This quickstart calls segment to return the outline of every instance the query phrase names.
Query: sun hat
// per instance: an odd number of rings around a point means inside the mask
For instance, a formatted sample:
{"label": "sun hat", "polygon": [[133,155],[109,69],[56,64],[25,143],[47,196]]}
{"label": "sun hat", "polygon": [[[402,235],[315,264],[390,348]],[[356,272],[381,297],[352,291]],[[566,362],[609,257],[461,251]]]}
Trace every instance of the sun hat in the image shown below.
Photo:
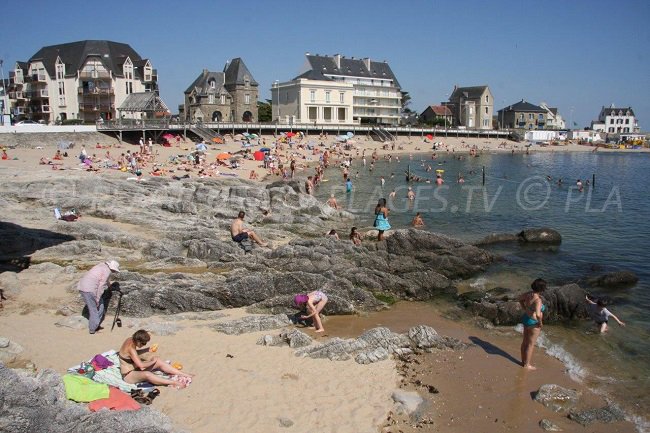
{"label": "sun hat", "polygon": [[297,305],[301,305],[307,303],[308,299],[309,299],[308,295],[303,294],[299,294],[294,296],[294,304]]}
{"label": "sun hat", "polygon": [[120,271],[118,262],[114,260],[109,260],[111,261],[107,261],[106,264],[111,271],[119,273]]}

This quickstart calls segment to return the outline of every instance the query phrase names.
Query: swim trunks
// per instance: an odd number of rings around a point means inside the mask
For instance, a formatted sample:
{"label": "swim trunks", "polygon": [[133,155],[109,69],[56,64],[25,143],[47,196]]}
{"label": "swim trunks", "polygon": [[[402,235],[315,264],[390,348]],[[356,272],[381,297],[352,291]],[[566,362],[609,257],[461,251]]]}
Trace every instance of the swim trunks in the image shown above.
{"label": "swim trunks", "polygon": [[248,239],[249,235],[245,232],[242,232],[237,235],[232,237],[232,240],[235,242],[239,243],[243,241],[244,239]]}

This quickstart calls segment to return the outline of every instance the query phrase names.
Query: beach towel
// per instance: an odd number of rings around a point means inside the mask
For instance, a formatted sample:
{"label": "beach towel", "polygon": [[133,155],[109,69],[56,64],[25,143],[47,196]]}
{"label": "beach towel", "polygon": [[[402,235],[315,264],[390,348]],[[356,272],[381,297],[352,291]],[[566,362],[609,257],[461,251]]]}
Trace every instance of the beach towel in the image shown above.
{"label": "beach towel", "polygon": [[119,359],[116,351],[106,352],[102,354],[107,360],[113,363],[113,365],[107,368],[95,372],[93,380],[97,382],[119,388],[120,390],[129,393],[138,387],[134,384],[131,384],[124,381],[121,374],[119,366]]}
{"label": "beach towel", "polygon": [[114,365],[114,363],[109,360],[105,357],[99,354],[98,354],[91,360],[91,364],[92,364],[95,371],[95,372],[100,371]]}
{"label": "beach towel", "polygon": [[63,376],[63,380],[65,387],[66,397],[70,400],[78,402],[89,402],[100,399],[105,399],[109,397],[109,390],[107,385],[98,383],[84,376],[73,374],[67,374]]}
{"label": "beach towel", "polygon": [[114,387],[109,387],[109,397],[105,399],[100,399],[89,403],[88,407],[91,412],[96,412],[103,408],[106,408],[110,410],[139,410],[141,407],[131,396]]}

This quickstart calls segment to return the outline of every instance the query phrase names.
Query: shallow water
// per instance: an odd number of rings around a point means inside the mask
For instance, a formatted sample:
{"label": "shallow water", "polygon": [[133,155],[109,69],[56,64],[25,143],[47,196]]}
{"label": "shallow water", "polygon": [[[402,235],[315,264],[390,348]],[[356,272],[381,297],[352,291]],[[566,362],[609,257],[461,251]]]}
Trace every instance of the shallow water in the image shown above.
{"label": "shallow water", "polygon": [[[542,277],[551,283],[566,283],[618,269],[633,270],[641,279],[634,287],[614,290],[591,289],[593,295],[609,295],[615,300],[609,309],[628,325],[623,329],[613,322],[607,335],[598,335],[590,322],[569,323],[546,327],[546,344],[554,355],[563,359],[574,376],[595,389],[608,395],[636,414],[646,414],[650,405],[650,397],[647,392],[650,386],[650,254],[650,226],[646,223],[650,210],[650,198],[646,181],[650,158],[649,154],[579,153],[487,154],[474,158],[439,152],[435,161],[429,156],[402,157],[401,162],[378,160],[372,172],[358,160],[352,162],[353,191],[346,195],[340,171],[330,168],[324,176],[330,180],[317,188],[317,196],[324,201],[334,192],[340,205],[360,218],[360,225],[370,229],[374,216],[372,211],[379,197],[388,197],[393,189],[396,193],[395,199],[389,200],[390,222],[393,228],[408,228],[416,212],[421,212],[427,229],[469,241],[477,240],[490,233],[515,233],[526,227],[551,227],[562,233],[563,241],[559,247],[551,249],[510,245],[494,246],[491,250],[506,257],[506,262],[495,264],[484,274],[465,283],[467,291],[499,286],[525,290],[534,278]],[[424,178],[435,179],[435,170],[444,170],[445,184],[440,187],[424,182],[406,183],[404,173],[410,167],[411,173]],[[585,186],[582,193],[576,187],[577,178],[592,183],[595,174],[595,185]],[[409,184],[417,194],[414,202],[405,199]],[[465,184],[455,182],[460,173],[464,176]],[[482,186],[482,168],[485,167],[486,183]],[[385,176],[385,187],[381,187],[380,176]]]}

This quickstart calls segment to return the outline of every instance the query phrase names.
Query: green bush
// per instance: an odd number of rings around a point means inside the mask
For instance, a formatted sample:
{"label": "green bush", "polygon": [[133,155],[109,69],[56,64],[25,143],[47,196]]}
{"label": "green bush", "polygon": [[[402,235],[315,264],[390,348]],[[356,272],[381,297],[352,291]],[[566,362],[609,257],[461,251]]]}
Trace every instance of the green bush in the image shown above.
{"label": "green bush", "polygon": [[83,120],[79,119],[67,119],[62,121],[61,120],[61,125],[80,125],[84,124]]}

